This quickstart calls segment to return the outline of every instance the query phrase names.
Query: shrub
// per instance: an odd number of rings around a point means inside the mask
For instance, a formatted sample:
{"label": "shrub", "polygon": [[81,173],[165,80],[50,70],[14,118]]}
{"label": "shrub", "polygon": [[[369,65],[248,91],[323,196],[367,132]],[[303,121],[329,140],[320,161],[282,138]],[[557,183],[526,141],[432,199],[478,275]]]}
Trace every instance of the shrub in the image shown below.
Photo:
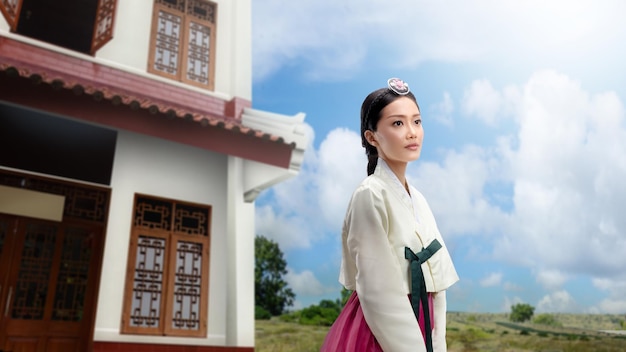
{"label": "shrub", "polygon": [[543,325],[555,327],[561,327],[562,325],[553,315],[547,314],[539,314],[533,319],[533,323],[541,325]]}
{"label": "shrub", "polygon": [[271,317],[271,313],[267,310],[260,306],[255,306],[255,319],[258,320],[269,320]]}
{"label": "shrub", "polygon": [[313,305],[309,307],[302,309],[299,322],[304,325],[312,325],[331,326],[338,316],[341,309],[338,304],[332,301],[326,300],[320,301],[320,305]]}
{"label": "shrub", "polygon": [[280,315],[278,318],[280,321],[287,322],[295,323],[299,322],[301,313],[301,311],[294,311],[296,312],[292,312]]}

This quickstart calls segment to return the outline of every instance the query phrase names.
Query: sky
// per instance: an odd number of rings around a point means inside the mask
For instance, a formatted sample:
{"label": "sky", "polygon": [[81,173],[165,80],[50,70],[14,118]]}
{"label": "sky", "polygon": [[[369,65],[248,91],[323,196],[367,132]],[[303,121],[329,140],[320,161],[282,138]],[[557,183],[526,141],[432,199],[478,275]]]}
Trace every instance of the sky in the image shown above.
{"label": "sky", "polygon": [[310,142],[299,175],[263,192],[256,201],[256,232],[277,242],[287,263],[286,281],[296,295],[293,310],[340,297],[341,226],[350,195],[366,174],[366,160],[359,136],[359,108],[367,93],[385,86],[389,77],[398,77],[407,82],[420,104],[425,135],[420,159],[408,165],[407,178],[427,199],[461,279],[448,290],[448,310],[471,312],[508,312],[514,303],[529,303],[539,312],[626,314],[626,44],[626,2],[619,0],[520,1],[504,0],[314,0],[252,0],[253,108],[289,115],[305,112]]}

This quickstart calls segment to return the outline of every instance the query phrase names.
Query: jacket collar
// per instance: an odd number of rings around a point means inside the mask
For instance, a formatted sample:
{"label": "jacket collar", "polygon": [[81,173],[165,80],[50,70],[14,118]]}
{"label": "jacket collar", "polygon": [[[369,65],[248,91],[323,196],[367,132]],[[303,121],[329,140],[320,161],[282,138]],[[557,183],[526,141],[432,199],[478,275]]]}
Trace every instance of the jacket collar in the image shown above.
{"label": "jacket collar", "polygon": [[[380,178],[386,183],[392,191],[401,201],[406,206],[413,212],[413,202],[410,194],[406,190],[404,186],[384,160],[378,157],[377,165],[373,174]],[[413,192],[413,188],[409,185],[409,189]]]}

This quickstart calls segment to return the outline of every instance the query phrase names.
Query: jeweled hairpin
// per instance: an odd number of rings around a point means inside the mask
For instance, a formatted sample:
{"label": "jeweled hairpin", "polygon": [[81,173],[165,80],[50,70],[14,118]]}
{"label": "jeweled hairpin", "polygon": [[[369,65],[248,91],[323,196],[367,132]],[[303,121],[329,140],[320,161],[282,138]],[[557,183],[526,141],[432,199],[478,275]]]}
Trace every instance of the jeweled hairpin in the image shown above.
{"label": "jeweled hairpin", "polygon": [[398,78],[390,78],[388,81],[388,88],[398,95],[405,95],[409,93],[410,92],[408,84]]}

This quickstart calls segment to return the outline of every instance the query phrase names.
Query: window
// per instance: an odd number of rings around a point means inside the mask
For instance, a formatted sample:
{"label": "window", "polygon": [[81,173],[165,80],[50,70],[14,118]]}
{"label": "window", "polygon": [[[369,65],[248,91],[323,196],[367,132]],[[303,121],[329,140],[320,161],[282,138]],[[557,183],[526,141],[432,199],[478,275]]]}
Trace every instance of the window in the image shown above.
{"label": "window", "polygon": [[136,194],[127,269],[122,324],[122,333],[147,334],[177,336],[206,336],[207,326],[208,279],[210,234],[211,207]]}
{"label": "window", "polygon": [[166,77],[197,86],[213,90],[214,86],[215,58],[216,18],[217,4],[204,0],[155,0],[153,14],[148,71]]}
{"label": "window", "polygon": [[97,50],[112,39],[117,0],[66,0],[60,1],[38,0],[0,0],[0,10],[7,21],[12,32],[73,50],[88,54],[94,55]]}

